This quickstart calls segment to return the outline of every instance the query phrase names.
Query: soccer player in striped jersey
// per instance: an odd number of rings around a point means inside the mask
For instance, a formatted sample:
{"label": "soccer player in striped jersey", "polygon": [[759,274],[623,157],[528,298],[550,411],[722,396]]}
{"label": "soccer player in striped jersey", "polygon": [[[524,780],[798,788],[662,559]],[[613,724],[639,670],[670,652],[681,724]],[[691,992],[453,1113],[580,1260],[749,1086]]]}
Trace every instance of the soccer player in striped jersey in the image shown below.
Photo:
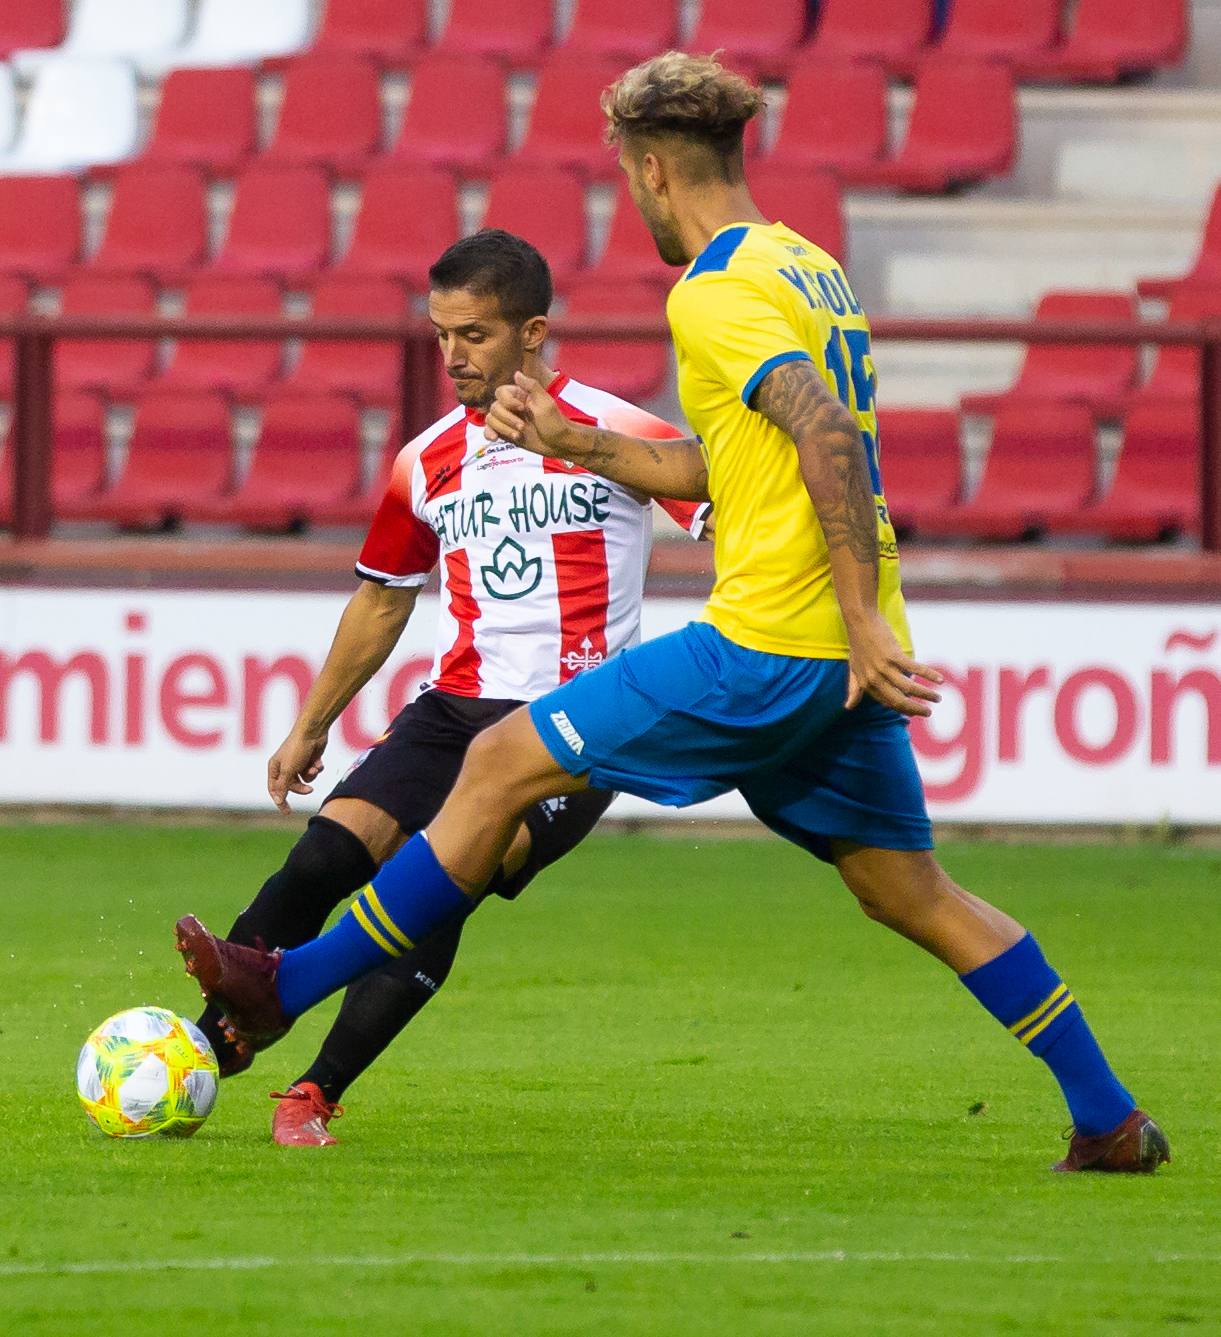
{"label": "soccer player in striped jersey", "polygon": [[[677,437],[677,430],[635,406],[548,368],[542,354],[552,293],[547,263],[532,245],[506,232],[489,230],[454,244],[431,269],[429,310],[460,405],[403,448],[356,564],[361,585],[347,606],[327,660],[288,737],[269,762],[268,792],[283,811],[290,793],[307,795],[320,771],[329,727],[391,653],[431,572],[439,566],[442,585],[434,664],[428,689],[396,717],[385,736],[340,781],[289,856],[229,932],[232,941],[292,947],[314,937],[338,902],[360,888],[405,839],[431,821],[456,777],[468,744],[483,728],[638,641],[643,579],[651,531],[651,498],[577,468],[485,437],[485,414],[496,388],[522,371],[547,386],[559,412],[577,422],[657,437]],[[387,965],[352,986],[313,1065],[277,1097],[272,1134],[283,1145],[325,1145],[336,1140],[327,1127],[345,1090],[438,990],[452,966],[465,918],[457,916],[409,951],[390,926],[362,920],[387,951]],[[541,870],[579,843],[605,811],[614,793],[597,788],[535,802],[523,814],[488,889],[510,900]],[[228,1037],[215,1002],[200,1018],[228,1077],[250,1065],[253,1048]],[[708,507],[689,502],[661,503],[679,524],[698,536]]]}
{"label": "soccer player in striped jersey", "polygon": [[[767,826],[835,867],[868,916],[912,940],[954,971],[975,999],[1053,1072],[1076,1129],[1059,1170],[1151,1171],[1168,1158],[1167,1139],[1114,1075],[1069,989],[1022,925],[955,884],[937,862],[906,718],[930,713],[940,675],[913,659],[893,533],[882,488],[869,325],[834,257],[756,208],[743,171],[742,134],[762,103],[757,90],[712,59],[670,52],[628,71],[606,94],[603,103],[632,195],[666,262],[685,267],[667,302],[684,410],[698,437],[656,442],[566,419],[534,378],[498,390],[488,432],[645,492],[716,502],[716,583],[702,621],[626,653],[552,691],[480,736],[438,817],[391,860],[361,895],[371,914],[410,940],[470,905],[503,857],[519,814],[542,795],[606,786],[682,806],[736,788]],[[237,1024],[271,1039],[323,996],[385,959],[376,941],[352,914],[320,939],[286,954],[222,952],[193,919],[179,921],[180,950],[232,1003]]]}

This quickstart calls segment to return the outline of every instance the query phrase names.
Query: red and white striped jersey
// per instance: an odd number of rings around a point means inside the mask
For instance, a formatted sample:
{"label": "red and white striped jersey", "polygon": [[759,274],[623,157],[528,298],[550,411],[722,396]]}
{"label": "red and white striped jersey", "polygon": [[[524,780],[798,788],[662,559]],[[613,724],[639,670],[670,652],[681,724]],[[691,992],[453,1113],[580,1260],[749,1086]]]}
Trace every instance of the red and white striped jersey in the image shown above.
{"label": "red and white striped jersey", "polygon": [[[638,641],[642,593],[651,533],[650,502],[630,490],[563,461],[540,457],[502,440],[486,441],[483,413],[458,407],[408,444],[399,455],[355,568],[359,577],[393,586],[422,586],[439,561],[443,588],[431,687],[464,696],[530,701]],[[568,418],[655,440],[682,435],[666,422],[612,395],[557,375],[548,389]],[[661,502],[674,520],[698,538],[708,506],[690,502]]]}

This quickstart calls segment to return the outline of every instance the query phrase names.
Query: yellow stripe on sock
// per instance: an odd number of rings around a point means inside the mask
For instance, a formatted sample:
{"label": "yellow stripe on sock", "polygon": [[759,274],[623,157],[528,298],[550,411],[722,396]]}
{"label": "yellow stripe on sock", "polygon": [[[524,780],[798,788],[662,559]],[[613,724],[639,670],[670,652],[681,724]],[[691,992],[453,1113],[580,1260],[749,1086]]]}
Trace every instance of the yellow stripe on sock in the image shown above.
{"label": "yellow stripe on sock", "polygon": [[1022,1043],[1026,1045],[1052,1023],[1062,1013],[1075,1002],[1073,995],[1069,992],[1054,1010],[1032,1029],[1020,1038]]}
{"label": "yellow stripe on sock", "polygon": [[414,944],[396,925],[380,901],[372,885],[368,884],[362,892],[362,896],[368,907],[374,914],[389,936],[397,942],[404,951],[411,950]]}
{"label": "yellow stripe on sock", "polygon": [[403,954],[401,950],[380,933],[367,916],[363,907],[358,899],[351,904],[351,911],[362,928],[382,950],[391,956],[398,957]]}
{"label": "yellow stripe on sock", "polygon": [[1067,992],[1067,987],[1062,981],[1057,988],[1031,1012],[1021,1019],[1008,1027],[1009,1032],[1021,1038],[1020,1033],[1028,1026],[1035,1022]]}

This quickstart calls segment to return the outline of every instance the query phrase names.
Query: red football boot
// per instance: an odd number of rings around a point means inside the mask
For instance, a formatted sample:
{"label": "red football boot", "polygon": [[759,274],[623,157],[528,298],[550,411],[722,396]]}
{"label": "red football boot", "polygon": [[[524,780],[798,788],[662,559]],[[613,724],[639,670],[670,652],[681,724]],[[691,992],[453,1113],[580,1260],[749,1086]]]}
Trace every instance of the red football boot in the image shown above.
{"label": "red football boot", "polygon": [[275,979],[282,953],[237,944],[215,937],[193,916],[186,916],[176,923],[176,946],[184,960],[187,973],[196,978],[205,999],[212,999],[225,1010],[225,1019],[239,1038],[246,1041],[252,1050],[258,1051],[276,1042],[291,1028],[292,1021],[282,1010]]}
{"label": "red football boot", "polygon": [[1067,1154],[1052,1170],[1062,1172],[1095,1171],[1125,1173],[1153,1173],[1159,1165],[1170,1161],[1169,1141],[1158,1125],[1143,1110],[1135,1109],[1119,1126],[1107,1133],[1088,1137],[1073,1130]]}
{"label": "red football boot", "polygon": [[279,1146],[327,1146],[337,1144],[337,1139],[328,1132],[327,1126],[330,1120],[343,1114],[342,1106],[327,1101],[319,1087],[314,1082],[303,1082],[292,1085],[286,1092],[272,1092],[270,1097],[278,1102],[274,1112],[272,1125],[273,1141]]}

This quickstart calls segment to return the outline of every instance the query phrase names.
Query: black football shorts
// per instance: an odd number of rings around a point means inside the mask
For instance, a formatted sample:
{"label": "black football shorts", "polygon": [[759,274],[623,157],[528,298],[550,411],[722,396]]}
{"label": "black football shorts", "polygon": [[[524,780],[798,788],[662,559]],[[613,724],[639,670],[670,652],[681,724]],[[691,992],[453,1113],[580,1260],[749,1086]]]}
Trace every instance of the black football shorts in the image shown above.
{"label": "black football shorts", "polygon": [[[522,703],[514,701],[467,698],[439,691],[427,691],[400,712],[380,741],[361,755],[327,798],[362,799],[391,815],[407,835],[413,834],[432,822],[456,780],[470,742],[478,733],[507,716]],[[542,870],[575,848],[597,823],[615,796],[607,790],[589,789],[576,794],[548,799],[531,807],[523,818],[533,841],[525,865],[508,880],[498,874],[488,890],[511,900]]]}

